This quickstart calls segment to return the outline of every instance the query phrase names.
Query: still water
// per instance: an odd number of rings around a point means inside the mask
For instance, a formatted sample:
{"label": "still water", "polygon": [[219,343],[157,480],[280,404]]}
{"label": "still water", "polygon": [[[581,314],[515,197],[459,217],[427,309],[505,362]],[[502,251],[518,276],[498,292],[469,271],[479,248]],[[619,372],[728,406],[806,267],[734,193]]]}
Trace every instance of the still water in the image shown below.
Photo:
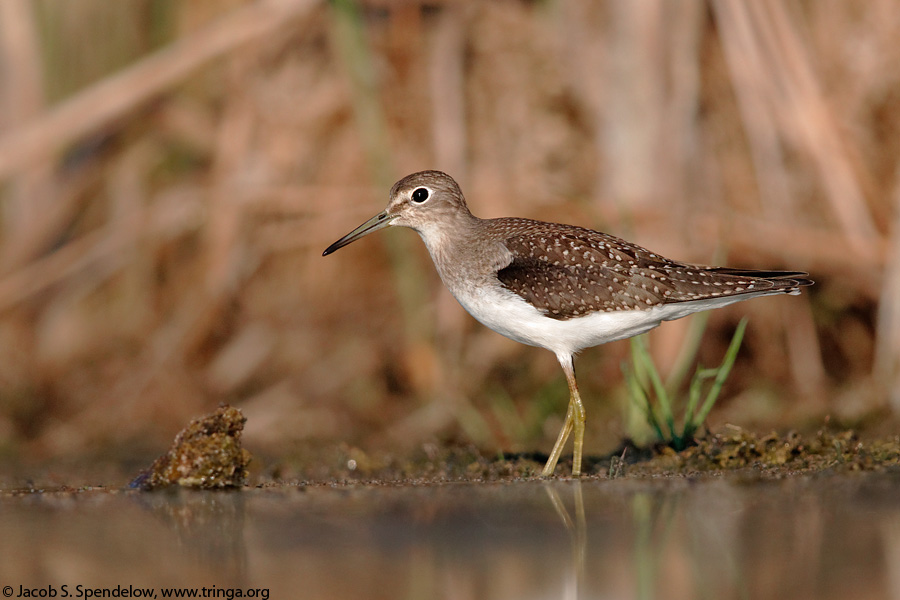
{"label": "still water", "polygon": [[420,599],[664,598],[669,599],[787,598],[796,599],[900,599],[900,472],[788,478],[777,482],[731,478],[676,478],[385,486],[285,486],[226,493],[193,492],[151,493],[111,490],[9,495],[0,498],[0,583],[4,597],[165,597],[180,593],[206,597]]}

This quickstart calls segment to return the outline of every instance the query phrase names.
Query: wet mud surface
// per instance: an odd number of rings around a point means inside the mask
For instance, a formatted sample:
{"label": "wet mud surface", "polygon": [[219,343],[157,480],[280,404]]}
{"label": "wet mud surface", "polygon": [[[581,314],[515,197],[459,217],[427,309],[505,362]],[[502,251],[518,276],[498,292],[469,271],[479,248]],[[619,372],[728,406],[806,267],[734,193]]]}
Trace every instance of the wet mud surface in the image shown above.
{"label": "wet mud surface", "polygon": [[[803,434],[797,432],[760,434],[728,425],[721,431],[705,436],[680,453],[666,447],[638,448],[627,442],[606,456],[584,456],[584,480],[597,479],[724,476],[766,480],[804,475],[891,471],[900,467],[900,437],[862,437],[852,430],[823,428],[813,433]],[[312,457],[308,455],[270,465],[259,481],[264,485],[285,480],[297,480],[307,484],[362,483],[371,485],[528,480],[538,477],[548,456],[539,453],[505,454],[489,453],[470,446],[442,446],[428,445],[404,457],[385,454],[368,454],[358,448],[346,447]],[[567,478],[571,470],[571,455],[563,456],[556,470],[555,478]]]}
{"label": "wet mud surface", "polygon": [[900,565],[900,472],[889,469],[877,472],[852,471],[761,480],[735,475],[662,476],[446,483],[415,481],[377,485],[359,482],[306,484],[285,481],[228,492],[178,488],[152,493],[114,488],[5,493],[0,500],[1,581],[17,586],[84,585],[109,589],[119,586],[163,587],[213,585],[223,589],[266,589],[272,598],[557,598],[561,597],[666,598],[896,598]]}
{"label": "wet mud surface", "polygon": [[[544,457],[539,455],[490,455],[466,446],[429,446],[403,457],[370,455],[349,446],[324,454],[251,463],[248,486],[210,492],[174,483],[152,492],[127,488],[128,475],[86,485],[84,476],[65,483],[64,471],[28,482],[9,475],[0,492],[0,580],[17,594],[22,586],[74,594],[77,585],[111,590],[144,585],[160,596],[165,587],[218,588],[221,597],[317,598],[656,598],[896,598],[900,592],[900,449],[898,438],[864,439],[847,430],[762,435],[727,427],[683,451],[632,448],[589,460],[589,475],[577,480],[565,477],[571,465],[561,464],[554,479],[537,479]],[[237,465],[246,467],[246,450],[236,451],[219,426],[198,427],[201,419],[185,430],[213,434],[179,437],[196,441],[194,448],[216,448],[210,458],[218,473],[247,474],[221,467],[224,447]],[[202,456],[175,444],[172,450],[205,473]],[[226,424],[241,421],[234,413],[222,413]],[[158,460],[168,471],[178,461]]]}

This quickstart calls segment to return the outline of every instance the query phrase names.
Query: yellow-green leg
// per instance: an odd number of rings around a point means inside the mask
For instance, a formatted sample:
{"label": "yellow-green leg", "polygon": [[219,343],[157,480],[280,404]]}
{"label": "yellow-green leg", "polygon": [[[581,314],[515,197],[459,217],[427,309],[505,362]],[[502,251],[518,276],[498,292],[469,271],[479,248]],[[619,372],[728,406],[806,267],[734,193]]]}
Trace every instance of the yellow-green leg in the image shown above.
{"label": "yellow-green leg", "polygon": [[558,354],[557,357],[563,369],[567,380],[570,393],[570,398],[565,421],[545,466],[542,472],[542,476],[547,477],[552,475],[570,433],[574,432],[574,444],[572,476],[579,476],[581,471],[582,454],[585,418],[585,410],[577,386],[572,356],[568,354]]}

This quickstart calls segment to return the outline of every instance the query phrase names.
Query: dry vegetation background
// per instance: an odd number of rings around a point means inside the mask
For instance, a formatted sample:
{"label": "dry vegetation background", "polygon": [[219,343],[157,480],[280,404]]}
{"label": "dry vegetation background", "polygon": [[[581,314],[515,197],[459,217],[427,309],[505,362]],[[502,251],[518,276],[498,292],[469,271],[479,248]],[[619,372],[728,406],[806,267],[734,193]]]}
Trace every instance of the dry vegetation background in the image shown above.
{"label": "dry vegetation background", "polygon": [[[717,363],[740,316],[751,315],[748,335],[725,399],[711,416],[713,426],[816,427],[827,416],[853,426],[895,422],[900,316],[900,2],[892,0],[755,1],[406,1],[220,0],[2,0],[0,10],[0,433],[4,455],[47,457],[160,449],[187,420],[229,401],[249,416],[246,444],[278,454],[313,445],[407,448],[455,439],[505,451],[548,449],[564,415],[567,389],[552,353],[515,344],[475,323],[444,290],[417,235],[404,230],[381,233],[322,259],[324,247],[384,207],[392,181],[412,171],[437,167],[457,177],[479,217],[514,215],[575,223],[619,234],[674,258],[695,262],[809,270],[818,284],[802,296],[758,300],[712,313],[699,357],[707,366]],[[608,450],[631,430],[619,371],[628,343],[585,351],[576,366],[588,410],[588,452]],[[649,337],[661,369],[671,369],[690,331],[688,320],[665,325]]]}

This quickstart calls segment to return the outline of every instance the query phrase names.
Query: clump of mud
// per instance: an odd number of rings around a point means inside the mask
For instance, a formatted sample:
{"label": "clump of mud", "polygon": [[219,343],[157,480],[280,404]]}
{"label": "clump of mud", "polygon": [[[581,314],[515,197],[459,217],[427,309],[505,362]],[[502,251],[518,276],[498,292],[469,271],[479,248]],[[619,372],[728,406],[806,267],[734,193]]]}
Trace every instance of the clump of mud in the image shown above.
{"label": "clump of mud", "polygon": [[172,447],[166,454],[157,458],[149,468],[141,473],[130,483],[129,487],[150,490],[171,486],[178,486],[201,489],[240,488],[247,484],[247,466],[251,459],[250,453],[241,446],[241,436],[246,419],[238,409],[223,404],[215,413],[194,420],[176,436]]}

